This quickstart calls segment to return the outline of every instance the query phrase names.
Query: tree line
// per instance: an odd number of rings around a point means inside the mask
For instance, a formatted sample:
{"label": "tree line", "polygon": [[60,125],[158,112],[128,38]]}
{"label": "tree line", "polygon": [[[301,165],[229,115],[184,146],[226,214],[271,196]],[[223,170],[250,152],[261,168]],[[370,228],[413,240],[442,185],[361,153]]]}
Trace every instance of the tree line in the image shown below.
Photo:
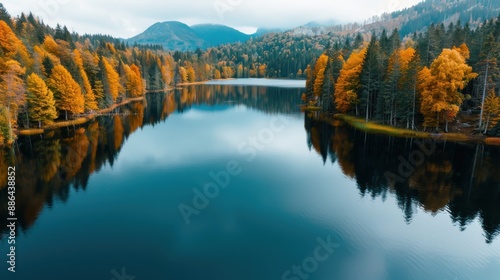
{"label": "tree line", "polygon": [[[411,127],[424,123],[424,116],[421,112],[423,85],[423,67],[429,68],[427,74],[436,77],[431,65],[446,47],[451,52],[442,56],[441,64],[452,58],[459,64],[461,55],[473,69],[468,76],[470,83],[463,81],[450,83],[451,88],[464,86],[459,93],[449,91],[446,97],[437,95],[432,83],[426,86],[430,109],[425,125],[429,127],[454,120],[457,111],[479,113],[476,109],[481,109],[480,127],[486,131],[497,122],[497,97],[494,93],[498,86],[498,54],[499,20],[495,19],[483,23],[480,28],[472,30],[468,24],[431,25],[426,32],[419,33],[401,40],[397,31],[389,35],[383,30],[378,36],[370,36],[365,31],[341,34],[327,33],[311,36],[295,32],[273,33],[251,39],[247,42],[223,45],[205,50],[182,52],[172,52],[155,45],[132,45],[107,35],[81,35],[69,32],[65,26],[50,27],[31,14],[12,18],[0,3],[0,143],[12,141],[15,129],[39,127],[101,109],[108,108],[124,99],[142,96],[147,90],[156,91],[182,83],[224,78],[272,77],[308,79],[306,101],[326,109],[344,110],[395,125]],[[439,109],[433,108],[437,101]]]}
{"label": "tree line", "polygon": [[500,71],[498,64],[500,57],[500,17],[485,21],[479,28],[471,30],[468,24],[462,25],[460,21],[445,28],[444,24],[430,25],[426,31],[401,39],[398,30],[394,29],[390,36],[385,30],[379,35],[372,33],[369,42],[361,42],[345,49],[340,43],[335,43],[316,59],[306,70],[307,84],[303,100],[310,106],[318,107],[322,110],[353,114],[363,118],[396,126],[414,129],[418,128],[449,131],[451,123],[456,131],[472,126],[476,128],[478,132],[487,133],[500,122]]}

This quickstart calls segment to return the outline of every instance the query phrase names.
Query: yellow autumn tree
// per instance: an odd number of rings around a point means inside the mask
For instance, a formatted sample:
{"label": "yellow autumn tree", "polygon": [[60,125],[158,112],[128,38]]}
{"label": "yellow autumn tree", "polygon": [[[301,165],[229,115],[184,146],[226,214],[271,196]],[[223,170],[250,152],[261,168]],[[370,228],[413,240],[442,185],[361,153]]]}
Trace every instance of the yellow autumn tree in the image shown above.
{"label": "yellow autumn tree", "polygon": [[328,64],[329,58],[326,54],[322,54],[318,59],[314,67],[314,69],[313,74],[315,78],[313,88],[314,95],[318,97],[321,96],[323,88],[324,78],[325,80],[325,72],[327,64]]}
{"label": "yellow autumn tree", "polygon": [[102,60],[103,67],[104,73],[104,89],[105,93],[109,95],[111,98],[113,103],[115,102],[119,95],[120,85],[120,79],[119,75],[112,65],[107,59],[103,57]]}
{"label": "yellow autumn tree", "polygon": [[421,106],[420,110],[424,117],[424,127],[430,127],[434,126],[438,130],[440,122],[446,122],[445,130],[448,131],[448,123],[455,118],[463,101],[464,97],[460,92],[468,83],[472,79],[478,75],[472,72],[472,67],[466,63],[466,59],[468,59],[469,53],[465,43],[458,48],[448,49],[443,49],[442,53],[435,59],[429,68],[425,67],[419,72],[419,87],[421,102]]}
{"label": "yellow autumn tree", "polygon": [[179,74],[181,78],[181,82],[183,83],[187,82],[187,71],[185,67],[181,66],[180,68],[179,66]]}
{"label": "yellow autumn tree", "polygon": [[98,109],[98,105],[92,88],[88,77],[86,72],[85,71],[83,61],[81,55],[81,54],[76,48],[73,52],[74,58],[75,63],[78,69],[78,72],[81,78],[81,87],[83,90],[84,99],[85,101],[84,106],[85,110],[89,111],[90,110],[96,110]]}
{"label": "yellow autumn tree", "polygon": [[267,69],[267,65],[265,64],[261,64],[258,68],[258,73],[259,77],[265,77],[266,75]]}
{"label": "yellow autumn tree", "polygon": [[53,94],[44,81],[37,74],[33,73],[27,79],[28,110],[28,115],[30,120],[33,121],[38,122],[40,128],[42,124],[51,124],[53,120],[57,118],[57,114],[55,102]]}
{"label": "yellow autumn tree", "polygon": [[485,124],[485,128],[484,133],[487,133],[487,131],[496,125],[500,119],[500,97],[497,96],[494,89],[490,89],[489,93],[484,102],[483,109],[483,121]]}
{"label": "yellow autumn tree", "polygon": [[188,67],[186,71],[187,75],[187,81],[193,83],[191,82],[195,82],[196,78],[196,73],[193,67],[191,66],[189,67]]}
{"label": "yellow autumn tree", "polygon": [[414,56],[416,52],[415,48],[409,47],[405,49],[401,49],[399,53],[400,57],[401,70],[404,71],[406,71],[410,62]]}
{"label": "yellow autumn tree", "polygon": [[334,93],[336,107],[338,111],[345,113],[352,108],[352,106],[358,103],[359,100],[357,92],[358,93],[361,85],[360,80],[360,74],[362,70],[363,62],[366,55],[367,50],[368,49],[364,48],[357,52],[353,52],[345,63],[344,63],[339,76],[335,85],[335,95]]}
{"label": "yellow autumn tree", "polygon": [[53,55],[58,57],[60,55],[59,48],[59,47],[55,40],[50,35],[46,35],[46,36],[42,45],[45,50]]}
{"label": "yellow autumn tree", "polygon": [[132,66],[124,65],[126,80],[126,90],[129,96],[132,97],[137,97],[143,95],[145,90],[141,76],[140,69],[134,64],[130,65]]}
{"label": "yellow autumn tree", "polygon": [[65,67],[61,65],[58,65],[53,68],[52,73],[50,77],[47,82],[48,85],[54,94],[57,109],[65,112],[65,117],[67,120],[67,113],[78,114],[84,112],[84,104],[85,102],[84,97],[81,92],[81,89],[77,82],[73,79],[71,75]]}
{"label": "yellow autumn tree", "polygon": [[8,114],[9,121],[9,128],[11,129],[17,127],[17,119],[20,108],[23,107],[26,101],[25,86],[24,82],[22,78],[26,71],[17,60],[8,60],[1,66],[3,66],[0,72],[0,104],[3,105]]}
{"label": "yellow autumn tree", "polygon": [[219,70],[217,69],[215,69],[214,74],[214,79],[218,80],[216,79],[221,79],[221,74]]}
{"label": "yellow autumn tree", "polygon": [[[18,60],[25,67],[30,67],[32,62],[28,52],[22,41],[18,38],[9,26],[5,22],[0,20],[0,47],[3,53],[0,56],[3,58],[9,58]],[[9,59],[5,59],[6,61]]]}

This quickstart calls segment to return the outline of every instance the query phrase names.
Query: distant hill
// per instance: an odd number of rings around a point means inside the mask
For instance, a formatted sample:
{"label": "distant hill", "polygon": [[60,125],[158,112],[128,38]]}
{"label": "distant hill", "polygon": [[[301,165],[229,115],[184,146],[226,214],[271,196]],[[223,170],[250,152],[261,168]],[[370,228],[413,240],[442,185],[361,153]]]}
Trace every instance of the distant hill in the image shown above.
{"label": "distant hill", "polygon": [[278,33],[286,31],[284,29],[276,28],[258,28],[254,35],[256,36],[260,36],[271,33]]}
{"label": "distant hill", "polygon": [[455,24],[459,19],[462,24],[468,23],[473,28],[478,27],[484,20],[497,17],[500,13],[500,1],[496,0],[426,0],[416,5],[406,9],[377,17],[371,25],[375,27],[390,29],[396,27],[400,29],[400,34],[403,36],[416,32],[424,30],[432,24],[439,24],[443,23],[447,28],[450,23]]}
{"label": "distant hill", "polygon": [[251,36],[230,27],[222,25],[210,24],[204,24],[189,26],[183,23],[175,21],[169,21],[156,23],[140,34],[131,38],[126,40],[130,45],[135,43],[142,44],[161,45],[168,50],[180,50],[178,51],[194,50],[198,48],[205,49],[211,47],[229,43],[242,42],[248,40]]}
{"label": "distant hill", "polygon": [[370,34],[373,30],[379,35],[384,29],[389,32],[395,28],[399,28],[399,32],[402,37],[418,32],[424,31],[432,24],[439,24],[443,23],[447,28],[450,23],[455,24],[459,19],[462,24],[468,23],[470,28],[477,28],[484,20],[497,17],[500,13],[500,0],[425,0],[409,8],[398,11],[381,15],[375,15],[363,23],[355,23],[339,25],[333,25],[327,26],[323,23],[311,22],[299,27],[293,29],[289,31],[296,36],[319,36],[327,34],[334,36],[341,36],[358,33],[362,33]]}
{"label": "distant hill", "polygon": [[204,42],[198,35],[198,34],[187,25],[183,23],[175,21],[169,21],[156,23],[147,29],[142,33],[127,40],[130,43],[161,45],[166,49],[173,50],[180,50],[182,51],[195,49],[199,47],[203,47]]}
{"label": "distant hill", "polygon": [[233,28],[224,25],[208,24],[192,25],[191,28],[198,36],[198,37],[204,41],[203,47],[206,48],[229,43],[239,42],[243,42],[250,39],[251,35],[245,34]]}

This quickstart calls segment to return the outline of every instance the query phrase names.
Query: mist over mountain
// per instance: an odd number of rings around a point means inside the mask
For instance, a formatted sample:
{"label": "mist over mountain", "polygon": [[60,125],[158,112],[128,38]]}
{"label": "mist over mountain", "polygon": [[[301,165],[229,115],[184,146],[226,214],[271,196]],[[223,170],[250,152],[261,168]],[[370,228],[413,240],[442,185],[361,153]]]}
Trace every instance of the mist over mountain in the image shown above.
{"label": "mist over mountain", "polygon": [[422,32],[432,24],[442,24],[447,25],[451,23],[456,23],[459,19],[463,24],[468,23],[472,28],[476,27],[485,19],[496,17],[500,12],[500,1],[490,0],[425,0],[418,4],[400,11],[374,16],[362,23],[337,24],[334,20],[324,21],[312,21],[298,27],[290,29],[276,28],[259,28],[253,35],[246,34],[228,26],[216,24],[202,24],[190,26],[180,22],[168,21],[154,24],[142,33],[125,41],[131,44],[140,44],[161,45],[164,49],[181,51],[194,50],[198,48],[205,49],[219,45],[240,42],[244,42],[253,37],[257,37],[272,33],[288,32],[294,36],[318,36],[330,34],[332,36],[343,36],[358,33],[370,33],[374,31],[378,34],[383,30],[390,31],[397,27],[402,37],[418,32]]}

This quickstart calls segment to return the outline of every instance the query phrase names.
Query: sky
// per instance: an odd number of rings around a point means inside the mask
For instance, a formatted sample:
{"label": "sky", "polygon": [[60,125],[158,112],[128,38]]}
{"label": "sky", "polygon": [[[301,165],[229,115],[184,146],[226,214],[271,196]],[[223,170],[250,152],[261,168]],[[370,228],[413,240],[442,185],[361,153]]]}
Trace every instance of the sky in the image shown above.
{"label": "sky", "polygon": [[223,24],[230,26],[248,34],[255,32],[258,27],[271,28],[291,28],[303,25],[312,21],[323,22],[332,20],[337,23],[362,22],[372,16],[403,9],[421,2],[423,0],[351,0],[347,1],[331,0],[170,0],[166,1],[156,0],[49,0],[3,0],[3,5],[13,17],[23,13],[31,12],[53,27],[58,23],[67,26],[70,31],[93,34],[108,34],[116,37],[129,38],[141,33],[150,26],[157,22],[170,21],[180,21],[190,25],[205,23]]}

